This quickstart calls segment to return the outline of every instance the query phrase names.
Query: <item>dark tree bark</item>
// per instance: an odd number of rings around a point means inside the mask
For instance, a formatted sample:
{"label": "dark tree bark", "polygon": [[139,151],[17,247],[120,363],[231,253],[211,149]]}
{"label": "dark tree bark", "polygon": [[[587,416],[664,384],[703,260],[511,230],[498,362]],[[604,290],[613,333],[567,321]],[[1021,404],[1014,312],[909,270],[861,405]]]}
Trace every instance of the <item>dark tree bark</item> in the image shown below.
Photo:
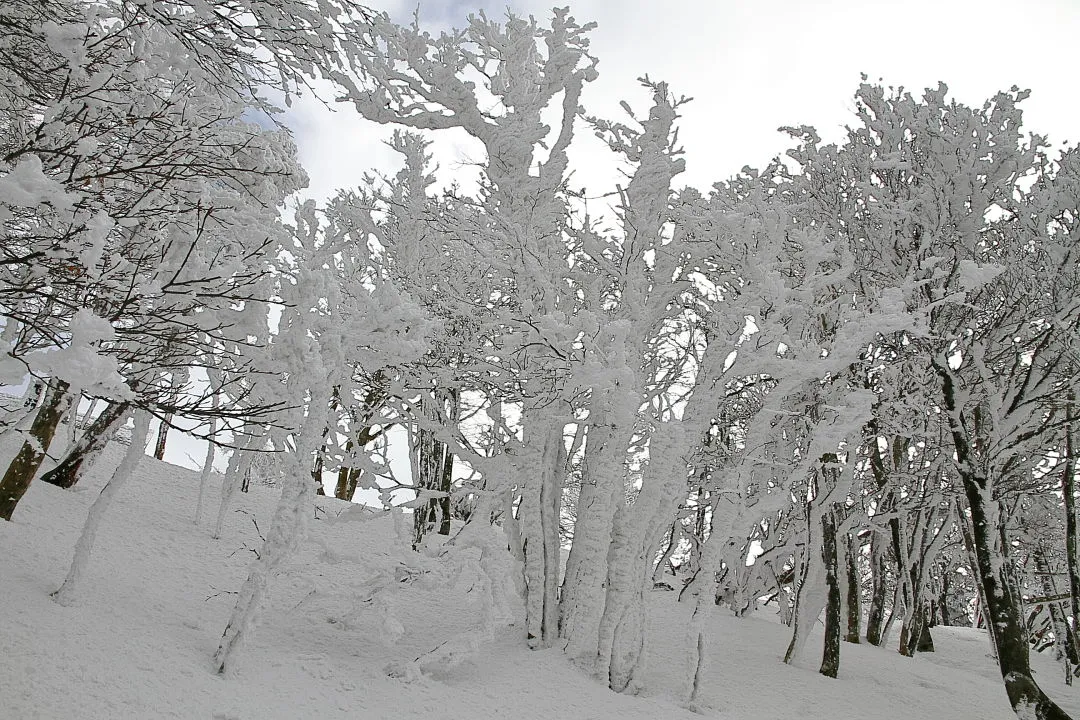
{"label": "dark tree bark", "polygon": [[857,556],[858,552],[858,545],[850,532],[844,534],[845,541],[846,583],[846,604],[847,617],[845,637],[846,642],[857,644],[860,642],[860,622],[861,618],[860,593]]}
{"label": "dark tree bark", "polygon": [[[445,494],[432,499],[415,511],[415,547],[421,543],[425,534],[433,531],[443,535],[449,535],[451,526],[451,501],[449,494],[452,488],[452,474],[454,454],[448,445],[435,437],[435,431],[421,426],[417,431],[416,439],[417,465],[419,473],[416,483],[419,490],[433,490]],[[433,396],[424,396],[421,401],[425,416],[429,419],[444,424],[456,423],[458,416],[458,399],[456,390],[436,389]]]}
{"label": "dark tree bark", "polygon": [[823,656],[820,673],[831,678],[837,678],[840,661],[841,627],[841,594],[839,578],[839,565],[836,523],[836,512],[834,508],[822,515],[823,542],[822,553],[825,565],[827,594],[826,599],[824,630],[825,634]]}
{"label": "dark tree bark", "polygon": [[944,562],[940,566],[941,575],[939,584],[938,607],[938,621],[944,626],[950,626],[954,624],[950,608],[951,575],[948,567]]}
{"label": "dark tree bark", "polygon": [[882,642],[885,617],[885,604],[887,596],[887,554],[888,540],[885,533],[875,530],[871,539],[871,555],[872,587],[870,603],[868,613],[866,634],[867,642],[876,646],[880,646]]}
{"label": "dark tree bark", "polygon": [[72,402],[72,396],[68,393],[69,383],[55,378],[50,384],[48,395],[38,409],[29,431],[32,440],[26,440],[0,480],[0,518],[10,521],[15,508],[25,493],[42,463],[60,420]]}
{"label": "dark tree bark", "polygon": [[1062,480],[1062,487],[1065,515],[1066,547],[1066,563],[1069,582],[1070,608],[1074,624],[1068,638],[1069,657],[1075,666],[1080,670],[1080,635],[1077,630],[1080,625],[1080,562],[1078,558],[1077,533],[1077,520],[1075,502],[1077,457],[1073,439],[1073,432],[1075,393],[1070,390],[1067,396],[1065,435],[1066,444]]}
{"label": "dark tree bark", "polygon": [[324,465],[324,458],[328,431],[323,435],[323,440],[314,458],[312,469],[312,478],[315,484],[317,495],[325,495],[322,482],[322,478]]}
{"label": "dark tree bark", "polygon": [[171,422],[173,415],[169,412],[160,423],[156,439],[153,457],[158,460],[163,460],[164,453],[166,448],[167,438],[170,427],[169,423]]}
{"label": "dark tree bark", "polygon": [[918,637],[915,648],[916,652],[923,653],[935,652],[935,648],[930,628],[929,608],[923,607],[920,611],[916,613],[920,618]]}
{"label": "dark tree bark", "polygon": [[948,418],[955,451],[955,469],[961,480],[971,516],[971,534],[978,580],[982,587],[988,623],[995,628],[992,635],[1005,688],[1012,707],[1018,716],[1038,720],[1072,720],[1037,684],[1031,670],[1028,638],[1022,621],[1017,591],[1007,570],[1007,545],[1001,542],[1003,528],[1001,509],[993,495],[992,479],[986,471],[980,468],[980,460],[971,444],[958,402],[952,373],[946,363],[935,361],[935,368],[941,378],[943,409]]}
{"label": "dark tree bark", "polygon": [[126,419],[130,405],[125,402],[112,402],[94,419],[57,465],[42,475],[41,480],[64,488],[72,488],[98,458],[115,431],[121,426]]}

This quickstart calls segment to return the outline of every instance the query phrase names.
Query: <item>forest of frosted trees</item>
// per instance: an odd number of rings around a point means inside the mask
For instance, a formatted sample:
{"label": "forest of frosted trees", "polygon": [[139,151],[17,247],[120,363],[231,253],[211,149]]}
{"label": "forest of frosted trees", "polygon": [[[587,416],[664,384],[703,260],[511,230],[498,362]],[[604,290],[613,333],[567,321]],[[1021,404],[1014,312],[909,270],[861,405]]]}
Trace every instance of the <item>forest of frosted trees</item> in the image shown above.
{"label": "forest of frosted trees", "polygon": [[[196,508],[221,520],[254,474],[277,476],[282,498],[213,659],[224,675],[239,660],[272,583],[303,541],[316,492],[347,500],[368,489],[408,514],[417,548],[465,523],[497,562],[513,562],[526,613],[522,644],[558,648],[616,692],[635,692],[647,657],[645,597],[667,587],[695,609],[686,633],[685,703],[693,708],[704,673],[704,622],[719,607],[740,615],[771,608],[791,629],[785,662],[821,656],[821,674],[837,677],[845,643],[895,644],[904,656],[933,651],[934,625],[986,627],[1010,702],[1021,718],[1066,719],[1032,676],[1031,653],[1052,654],[1069,683],[1080,666],[1080,583],[1075,508],[1080,416],[1080,150],[1052,146],[1022,125],[1023,90],[1009,88],[976,107],[959,104],[943,84],[919,93],[863,82],[844,138],[826,145],[812,127],[788,127],[785,155],[701,190],[679,185],[686,162],[677,136],[684,89],[647,77],[616,119],[592,116],[581,95],[597,74],[586,25],[562,8],[542,19],[472,15],[458,32],[433,34],[346,0],[5,0],[0,15],[0,384],[25,387],[27,399],[0,410],[0,431],[19,447],[0,480],[0,515],[11,521],[30,482],[74,487],[117,431],[131,424],[130,450],[91,508],[56,602],[78,603],[100,522],[149,440],[161,458],[171,428],[209,440],[201,483],[222,482],[221,506]],[[359,133],[383,131],[402,168],[317,202],[295,199],[308,181],[280,107],[311,93],[356,116]],[[479,182],[439,187],[430,144],[449,131],[473,138]],[[576,147],[588,135],[602,140],[621,183],[583,190],[574,176]],[[65,425],[74,429],[62,457],[48,458],[47,448]],[[394,452],[410,456],[407,476],[389,468]],[[806,642],[822,618],[824,647]],[[228,457],[223,477],[210,473],[216,457]]]}

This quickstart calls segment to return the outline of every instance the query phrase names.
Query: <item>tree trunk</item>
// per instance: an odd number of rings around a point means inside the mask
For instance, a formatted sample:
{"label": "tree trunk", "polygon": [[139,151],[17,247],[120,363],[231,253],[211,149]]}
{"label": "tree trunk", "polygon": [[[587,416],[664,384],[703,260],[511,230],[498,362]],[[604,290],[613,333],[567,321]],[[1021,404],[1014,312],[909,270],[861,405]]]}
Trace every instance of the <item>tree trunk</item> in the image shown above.
{"label": "tree trunk", "polygon": [[[359,474],[359,469],[350,467],[343,463],[338,472],[338,476],[334,492],[336,498],[351,502],[356,488],[356,479]],[[346,459],[352,453],[356,445],[352,436],[347,439],[345,451]]]}
{"label": "tree trunk", "polygon": [[887,594],[887,552],[888,542],[886,534],[876,529],[871,536],[871,558],[872,588],[870,604],[868,612],[866,635],[867,642],[876,646],[881,646],[883,639],[883,628],[885,620],[885,605]]}
{"label": "tree trunk", "polygon": [[1012,707],[1020,718],[1035,720],[1071,720],[1067,714],[1045,694],[1036,682],[1031,671],[1028,639],[1021,619],[1017,593],[1007,570],[1007,544],[1001,544],[1003,521],[998,502],[993,493],[993,482],[989,474],[979,468],[980,461],[968,439],[967,430],[962,421],[962,410],[958,407],[952,373],[947,365],[934,362],[942,381],[942,396],[945,414],[948,418],[955,451],[955,469],[962,482],[971,515],[972,539],[977,567],[977,577],[982,587],[988,622],[994,629],[992,635],[1005,688]]}
{"label": "tree trunk", "polygon": [[[263,435],[246,435],[233,451],[222,479],[218,512],[214,530],[212,534],[212,539],[220,539],[226,515],[236,491],[246,484],[252,460],[251,452],[259,443],[264,442]],[[257,428],[251,428],[253,434],[261,431]]]}
{"label": "tree trunk", "polygon": [[852,533],[845,533],[846,589],[846,605],[847,617],[845,641],[855,644],[860,642],[861,609],[860,604],[860,586],[858,572],[858,556],[859,548]]}
{"label": "tree trunk", "polygon": [[372,422],[380,405],[385,401],[384,374],[380,371],[377,375],[378,380],[366,391],[362,406],[357,412],[350,411],[350,430],[346,447],[346,458],[338,472],[338,477],[335,489],[335,497],[352,502],[362,471],[361,467],[348,467],[347,462],[354,452],[363,453],[368,445],[386,431],[387,425],[375,431],[372,426]]}
{"label": "tree trunk", "polygon": [[930,624],[929,609],[925,607],[918,613],[922,618],[916,645],[916,651],[922,653],[936,652],[930,629]]}
{"label": "tree trunk", "polygon": [[[213,441],[207,441],[207,450],[202,468],[200,473],[199,486],[195,517],[194,521],[196,525],[201,524],[204,512],[205,502],[205,496],[216,453],[216,447]],[[216,429],[214,420],[211,420],[211,438],[215,433]]]}
{"label": "tree trunk", "polygon": [[130,405],[125,402],[111,402],[100,415],[91,422],[73,446],[69,448],[61,461],[41,477],[42,481],[64,488],[72,488],[98,458],[115,431],[126,421]]}
{"label": "tree trunk", "polygon": [[0,482],[0,518],[10,521],[15,508],[25,493],[42,463],[54,436],[58,424],[73,399],[68,392],[69,384],[65,381],[55,378],[50,385],[49,394],[39,408],[30,427],[29,433],[31,438],[24,442],[18,453],[11,462]]}
{"label": "tree trunk", "polygon": [[62,586],[52,594],[58,604],[65,606],[71,605],[79,599],[85,574],[103,517],[124,485],[129,481],[145,452],[150,420],[150,414],[142,409],[136,415],[132,439],[123,459],[99,494],[89,511],[81,534],[76,544],[71,565]]}
{"label": "tree trunk", "polygon": [[1069,656],[1074,665],[1080,669],[1080,561],[1078,557],[1077,519],[1075,503],[1077,457],[1073,439],[1073,415],[1075,395],[1071,389],[1067,395],[1065,435],[1066,439],[1062,487],[1065,514],[1066,548],[1066,563],[1069,582],[1070,607],[1073,623],[1068,638]]}
{"label": "tree trunk", "polygon": [[168,413],[161,421],[159,425],[153,457],[159,461],[163,460],[163,458],[166,447],[167,438],[170,427],[170,423],[174,414]]}
{"label": "tree trunk", "polygon": [[[415,444],[417,477],[415,481],[418,490],[429,490],[444,493],[439,497],[434,497],[414,512],[415,538],[414,547],[419,546],[426,534],[433,531],[443,535],[449,535],[451,524],[451,501],[452,477],[454,454],[447,444],[437,439],[433,429],[420,427],[417,431],[417,439]],[[458,398],[455,390],[435,389],[433,398],[427,395],[421,397],[421,411],[428,420],[444,426],[456,424],[458,417]]]}
{"label": "tree trunk", "polygon": [[827,601],[827,584],[820,535],[822,529],[819,515],[808,508],[806,552],[796,593],[792,638],[785,653],[784,662],[790,664],[796,661],[804,647],[811,631]]}
{"label": "tree trunk", "polygon": [[[920,572],[909,544],[903,541],[899,517],[892,517],[890,523],[894,554],[897,561],[897,581],[904,608],[904,615],[901,622],[899,645],[899,653],[907,657],[913,656],[916,650],[916,640],[921,633],[922,612],[917,579]],[[913,532],[919,528],[908,528]]]}
{"label": "tree trunk", "polygon": [[590,409],[591,416],[585,443],[585,452],[573,539],[566,565],[560,601],[559,633],[567,642],[565,650],[568,656],[590,667],[596,658],[600,624],[603,613],[608,560],[616,509],[625,500],[622,467],[625,452],[624,437],[615,432],[616,419],[603,408]]}
{"label": "tree trunk", "polygon": [[939,585],[938,608],[940,623],[945,626],[950,626],[956,624],[950,608],[951,585],[949,568],[944,562],[940,566],[941,579]]}
{"label": "tree trunk", "polygon": [[451,529],[451,503],[452,477],[454,454],[445,443],[442,443],[443,459],[439,480],[438,489],[445,494],[441,498],[437,498],[441,515],[441,520],[438,530],[439,535],[449,536]]}
{"label": "tree trunk", "polygon": [[841,594],[839,578],[839,566],[835,508],[824,513],[821,520],[823,535],[822,555],[824,564],[827,593],[826,600],[824,629],[825,633],[823,655],[820,673],[828,677],[836,678],[839,670],[841,633]]}
{"label": "tree trunk", "polygon": [[[292,467],[283,480],[280,500],[258,556],[250,566],[248,576],[238,593],[237,600],[214,657],[214,664],[218,674],[234,673],[238,653],[252,635],[262,610],[269,598],[270,582],[294,556],[305,538],[314,502],[314,485],[307,474],[311,467],[311,459],[319,450],[328,413],[330,394],[317,385],[312,388],[308,414],[298,433]],[[326,378],[320,355],[315,352],[316,367],[312,369],[317,381]]]}
{"label": "tree trunk", "polygon": [[525,430],[524,470],[527,474],[522,490],[522,499],[519,505],[519,518],[523,536],[526,588],[526,630],[530,647],[550,647],[558,636],[558,592],[560,556],[559,517],[565,461],[565,447],[563,443],[564,422],[557,417],[538,415],[523,419]]}

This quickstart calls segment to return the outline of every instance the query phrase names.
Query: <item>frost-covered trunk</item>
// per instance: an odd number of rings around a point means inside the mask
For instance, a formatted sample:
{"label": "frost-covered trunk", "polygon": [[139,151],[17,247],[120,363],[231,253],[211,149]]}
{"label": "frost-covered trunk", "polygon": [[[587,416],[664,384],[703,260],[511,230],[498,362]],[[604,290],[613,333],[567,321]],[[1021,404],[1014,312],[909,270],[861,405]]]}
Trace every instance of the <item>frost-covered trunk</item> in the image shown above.
{"label": "frost-covered trunk", "polygon": [[[687,682],[683,695],[686,707],[695,712],[701,711],[701,695],[704,679],[707,673],[708,621],[713,611],[717,589],[717,574],[721,566],[722,548],[719,537],[714,533],[702,546],[699,567],[692,581],[693,587],[689,588],[695,594],[694,607],[688,626],[685,646],[688,650],[684,673]],[[714,523],[718,516],[714,513]]]}
{"label": "frost-covered trunk", "polygon": [[903,614],[900,618],[901,624],[899,643],[899,653],[909,657],[914,655],[916,648],[916,640],[922,632],[922,609],[921,584],[917,580],[921,569],[904,539],[899,518],[893,518],[890,523],[892,530],[894,550],[897,560],[898,588],[902,596]]}
{"label": "frost-covered trunk", "polygon": [[596,667],[607,679],[610,688],[620,692],[638,690],[647,659],[645,594],[650,589],[654,561],[665,530],[671,523],[685,494],[689,469],[688,457],[692,442],[703,435],[700,419],[662,422],[650,439],[649,462],[644,471],[641,490],[631,506],[621,503],[614,519],[609,557],[604,609],[600,624]]}
{"label": "frost-covered trunk", "polygon": [[[209,429],[209,439],[207,443],[207,448],[199,478],[199,488],[194,523],[200,525],[203,518],[205,507],[205,497],[216,454],[216,446],[213,440],[216,436],[217,428],[217,421],[211,418]],[[212,400],[213,407],[215,411],[219,405],[219,396],[216,392]]]}
{"label": "frost-covered trunk", "polygon": [[80,536],[76,544],[70,569],[62,585],[53,595],[57,603],[67,606],[72,604],[79,599],[86,570],[90,560],[97,534],[104,516],[120,491],[132,476],[140,460],[144,457],[151,415],[145,410],[136,412],[131,442],[121,462],[90,508]]}
{"label": "frost-covered trunk", "polygon": [[900,568],[904,597],[905,612],[901,631],[899,651],[902,655],[911,656],[916,652],[933,652],[934,648],[929,628],[929,610],[926,596],[932,559],[938,555],[947,535],[946,528],[951,514],[935,503],[918,511],[914,521],[909,523],[911,539],[905,539],[898,521],[894,526],[894,541],[897,545],[896,553],[904,558]]}
{"label": "frost-covered trunk", "polygon": [[532,647],[549,647],[558,636],[558,587],[560,571],[560,545],[559,526],[564,470],[566,457],[563,437],[564,421],[560,418],[539,413],[527,413],[523,419],[525,439],[521,500],[518,511],[524,555],[527,636]]}
{"label": "frost-covered trunk", "polygon": [[659,583],[669,564],[671,559],[679,548],[681,536],[681,518],[677,517],[672,523],[670,528],[665,535],[665,541],[663,553],[658,560],[653,571],[652,579],[654,586]]}
{"label": "frost-covered trunk", "polygon": [[955,468],[961,480],[971,515],[972,542],[976,564],[977,579],[982,588],[988,624],[993,627],[992,638],[996,647],[999,666],[1010,702],[1017,715],[1025,720],[1071,720],[1065,712],[1045,694],[1034,679],[1030,665],[1030,647],[1020,611],[1018,589],[1014,587],[1008,567],[1007,546],[1001,542],[1004,519],[998,501],[995,497],[993,479],[989,473],[979,467],[980,462],[968,438],[968,432],[963,421],[952,373],[944,362],[934,362],[941,379],[943,408],[948,419],[955,452]]}
{"label": "frost-covered trunk", "polygon": [[825,562],[823,556],[822,512],[812,507],[807,510],[807,528],[806,551],[801,569],[802,573],[796,593],[792,638],[784,656],[784,663],[795,663],[801,656],[813,627],[817,622],[827,600],[827,583]]}
{"label": "frost-covered trunk", "polygon": [[723,495],[712,512],[712,532],[701,546],[699,565],[686,589],[694,599],[694,609],[687,629],[685,675],[687,682],[683,695],[687,707],[696,713],[702,711],[700,695],[707,670],[708,622],[716,605],[718,585],[717,578],[723,563],[725,547],[730,546],[732,539],[731,529],[737,525],[744,509],[741,505],[737,508]]}
{"label": "frost-covered trunk", "polygon": [[[316,385],[312,390],[308,411],[298,436],[290,470],[283,480],[281,495],[275,514],[257,558],[250,566],[248,576],[238,594],[238,598],[213,659],[216,672],[220,674],[231,673],[235,668],[238,653],[253,634],[260,614],[268,599],[272,579],[294,555],[304,539],[314,503],[315,486],[311,479],[311,462],[322,442],[330,396],[330,389]],[[308,370],[321,381],[326,374],[320,363]]]}
{"label": "frost-covered trunk", "polygon": [[74,399],[69,391],[69,383],[59,379],[54,379],[50,386],[48,395],[39,408],[29,429],[30,438],[23,443],[19,451],[10,463],[0,483],[0,518],[10,521],[15,508],[25,493],[41,465],[55,434],[58,423]]}
{"label": "frost-covered trunk", "polygon": [[125,402],[116,401],[109,404],[102,413],[89,424],[73,445],[68,448],[64,456],[58,464],[42,475],[41,480],[64,488],[73,487],[98,458],[117,429],[125,423],[131,406]]}
{"label": "frost-covered trunk", "polygon": [[[212,535],[213,539],[220,539],[223,528],[224,521],[236,492],[240,490],[245,478],[251,467],[253,458],[249,451],[254,450],[263,439],[259,428],[249,427],[250,433],[244,435],[244,439],[233,451],[222,479],[218,511],[214,529]],[[310,467],[305,469],[310,479]]]}
{"label": "frost-covered trunk", "polygon": [[[416,456],[413,467],[417,473],[416,485],[419,489],[441,493],[414,511],[414,547],[418,547],[427,533],[432,532],[449,536],[451,527],[451,498],[454,452],[448,444],[438,439],[434,427],[418,427],[413,445]],[[430,423],[452,427],[458,422],[459,406],[457,390],[437,388],[432,395],[425,393],[420,397],[420,409],[426,420]]]}
{"label": "frost-covered trunk", "polygon": [[567,641],[565,651],[571,657],[588,666],[595,659],[601,617],[603,613],[608,554],[612,537],[612,526],[617,508],[625,502],[624,477],[625,443],[615,430],[607,414],[595,411],[586,441],[582,479],[576,511],[573,540],[568,557],[562,588],[560,612],[560,636]]}

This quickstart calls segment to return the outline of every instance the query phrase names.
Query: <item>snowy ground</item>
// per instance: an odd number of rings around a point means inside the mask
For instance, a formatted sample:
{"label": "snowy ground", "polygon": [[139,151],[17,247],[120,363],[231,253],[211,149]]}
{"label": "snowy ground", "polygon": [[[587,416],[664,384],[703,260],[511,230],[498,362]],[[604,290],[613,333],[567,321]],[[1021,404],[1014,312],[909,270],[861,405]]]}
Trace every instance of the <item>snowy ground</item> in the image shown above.
{"label": "snowy ground", "polygon": [[[198,474],[147,458],[108,516],[99,535],[83,603],[66,609],[48,598],[64,577],[86,510],[123,450],[115,445],[86,481],[72,492],[37,482],[30,490],[11,523],[0,522],[0,718],[200,718],[223,720],[378,718],[441,720],[504,718],[549,720],[695,718],[672,699],[681,685],[684,610],[670,592],[653,595],[650,674],[644,697],[613,694],[568,663],[559,650],[526,650],[519,623],[482,636],[474,632],[484,611],[474,566],[415,556],[389,517],[323,497],[305,551],[273,588],[273,600],[235,678],[223,679],[213,674],[210,660],[259,537],[256,524],[265,532],[277,497],[274,490],[262,487],[238,496],[220,541],[211,539],[209,523],[216,511],[217,489],[211,494],[206,526],[193,525]],[[705,713],[730,720],[913,718],[1006,720],[1012,717],[983,634],[969,629],[934,628],[939,653],[907,659],[890,650],[844,644],[840,679],[824,679],[812,666],[791,668],[778,662],[790,632],[767,616],[738,620],[718,609],[712,624]],[[1065,688],[1054,665],[1038,657],[1041,684],[1080,718],[1080,692]],[[424,673],[408,671],[420,657]]]}

